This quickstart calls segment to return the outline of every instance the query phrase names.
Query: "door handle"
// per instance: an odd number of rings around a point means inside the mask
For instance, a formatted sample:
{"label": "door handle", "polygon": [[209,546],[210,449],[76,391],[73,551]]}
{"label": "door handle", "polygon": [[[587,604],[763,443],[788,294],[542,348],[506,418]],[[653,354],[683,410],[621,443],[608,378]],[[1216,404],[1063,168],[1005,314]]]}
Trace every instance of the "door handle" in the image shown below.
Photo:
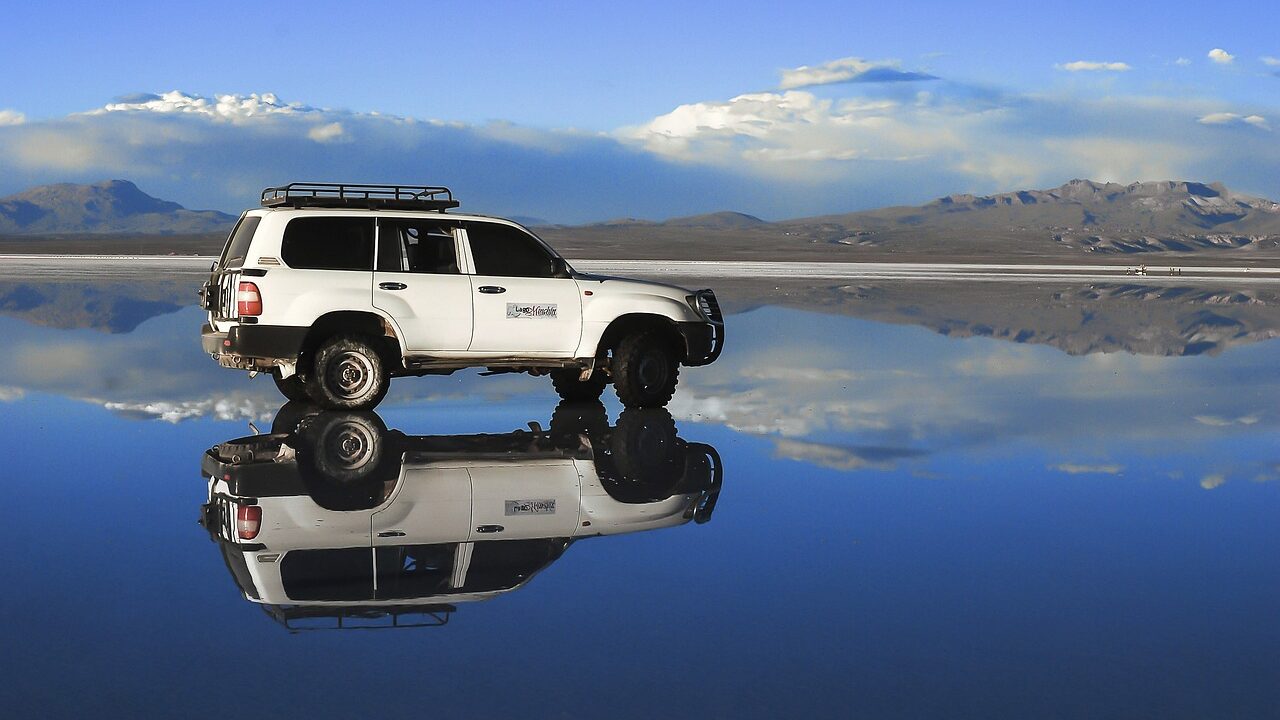
{"label": "door handle", "polygon": [[495,286],[480,286],[477,291],[483,294],[500,294],[506,292],[505,287]]}
{"label": "door handle", "polygon": [[404,537],[406,533],[402,531],[393,530],[379,532],[377,535],[380,538],[400,537]]}
{"label": "door handle", "polygon": [[490,525],[481,525],[476,527],[476,532],[485,534],[502,532],[505,528],[501,525],[492,524]]}
{"label": "door handle", "polygon": [[407,284],[396,282],[383,282],[379,284],[379,288],[386,290],[402,290],[407,288]]}

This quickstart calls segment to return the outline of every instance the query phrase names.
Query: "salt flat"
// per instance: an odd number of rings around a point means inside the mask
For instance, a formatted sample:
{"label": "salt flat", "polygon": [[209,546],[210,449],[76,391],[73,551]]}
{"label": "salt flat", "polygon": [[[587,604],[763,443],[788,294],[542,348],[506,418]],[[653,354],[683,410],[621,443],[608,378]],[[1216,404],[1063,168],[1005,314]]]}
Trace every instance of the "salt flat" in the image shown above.
{"label": "salt flat", "polygon": [[[1127,277],[1133,280],[1188,283],[1246,278],[1251,283],[1280,283],[1280,267],[1115,264],[1109,265],[962,263],[815,262],[647,260],[569,260],[577,270],[592,273],[678,278],[724,278],[868,280],[1011,282],[1110,281]],[[0,255],[0,279],[81,280],[163,275],[206,275],[214,259],[208,256]]]}

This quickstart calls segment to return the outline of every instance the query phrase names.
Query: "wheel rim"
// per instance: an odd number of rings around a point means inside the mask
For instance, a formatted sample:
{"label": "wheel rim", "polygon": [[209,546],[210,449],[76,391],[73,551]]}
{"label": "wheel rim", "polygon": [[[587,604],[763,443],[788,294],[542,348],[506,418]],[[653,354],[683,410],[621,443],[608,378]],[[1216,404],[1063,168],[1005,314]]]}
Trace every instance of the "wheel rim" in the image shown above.
{"label": "wheel rim", "polygon": [[357,423],[345,423],[333,431],[326,439],[325,451],[334,464],[345,470],[356,470],[366,465],[375,454],[376,442],[369,429]]}
{"label": "wheel rim", "polygon": [[369,392],[375,383],[375,370],[372,361],[363,354],[352,351],[345,351],[335,357],[329,366],[327,377],[329,389],[341,399],[353,400],[361,398]]}
{"label": "wheel rim", "polygon": [[651,392],[661,389],[665,384],[669,375],[669,369],[666,356],[658,350],[651,350],[643,355],[638,364],[637,375],[643,389],[647,392]]}

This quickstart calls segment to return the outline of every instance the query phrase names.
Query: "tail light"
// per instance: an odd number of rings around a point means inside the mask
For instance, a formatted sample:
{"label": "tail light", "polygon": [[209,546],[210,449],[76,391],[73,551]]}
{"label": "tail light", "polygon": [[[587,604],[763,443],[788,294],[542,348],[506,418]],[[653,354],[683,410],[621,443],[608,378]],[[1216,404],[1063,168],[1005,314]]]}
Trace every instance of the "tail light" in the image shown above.
{"label": "tail light", "polygon": [[257,316],[262,314],[262,299],[258,288],[254,282],[239,282],[236,298],[237,304],[237,315],[242,316]]}
{"label": "tail light", "polygon": [[236,518],[237,537],[242,540],[252,540],[258,536],[260,530],[262,510],[260,506],[247,506],[237,505]]}

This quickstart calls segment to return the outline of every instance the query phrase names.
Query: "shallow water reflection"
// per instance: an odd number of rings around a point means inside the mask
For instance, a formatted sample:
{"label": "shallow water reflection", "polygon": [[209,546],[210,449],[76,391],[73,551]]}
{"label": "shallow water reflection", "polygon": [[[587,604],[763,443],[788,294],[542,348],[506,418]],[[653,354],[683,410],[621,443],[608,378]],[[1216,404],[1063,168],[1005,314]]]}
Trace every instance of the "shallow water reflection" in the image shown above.
{"label": "shallow water reflection", "polygon": [[[188,291],[65,284],[1,296],[0,409],[16,441],[0,471],[8,489],[0,535],[10,549],[0,644],[13,649],[5,691],[12,712],[71,717],[88,713],[224,715],[209,699],[210,677],[227,673],[260,713],[325,716],[436,712],[476,716],[759,717],[1268,716],[1280,702],[1280,566],[1274,558],[1280,543],[1280,306],[1266,288],[883,285],[827,287],[727,287],[731,342],[716,365],[684,372],[670,412],[635,423],[613,402],[567,412],[543,377],[459,375],[398,381],[376,416],[317,415],[284,406],[270,382],[219,369],[200,353]],[[281,632],[288,627],[436,622],[449,625],[423,632]],[[730,488],[720,499],[718,468]]]}
{"label": "shallow water reflection", "polygon": [[290,630],[437,626],[445,624],[458,605],[488,600],[521,588],[579,540],[709,522],[721,490],[724,465],[712,446],[680,439],[672,416],[664,410],[627,410],[612,427],[600,403],[560,403],[546,431],[534,420],[527,429],[500,434],[410,436],[387,428],[377,413],[322,412],[292,403],[278,412],[270,434],[238,438],[214,445],[202,458],[202,472],[208,480],[208,499],[201,509],[201,522],[217,546],[242,595]]}

